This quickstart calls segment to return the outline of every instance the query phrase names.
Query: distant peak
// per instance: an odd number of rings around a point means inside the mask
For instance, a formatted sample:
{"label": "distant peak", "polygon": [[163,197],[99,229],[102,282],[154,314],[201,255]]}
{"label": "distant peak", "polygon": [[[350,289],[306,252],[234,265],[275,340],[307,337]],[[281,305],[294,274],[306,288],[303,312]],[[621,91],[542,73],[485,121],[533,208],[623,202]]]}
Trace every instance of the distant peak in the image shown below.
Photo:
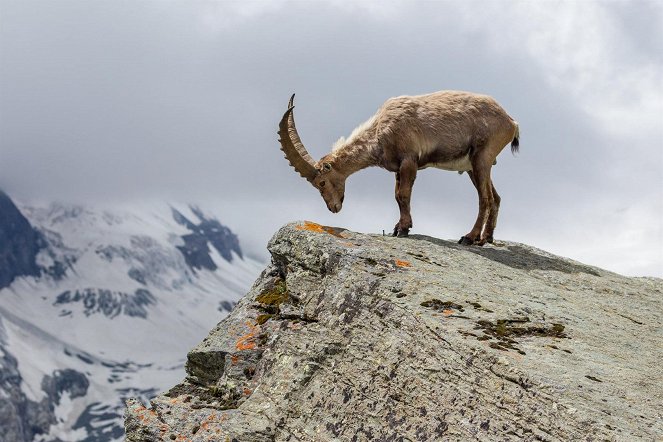
{"label": "distant peak", "polygon": [[215,218],[206,216],[200,208],[193,205],[187,206],[199,222],[194,222],[180,211],[171,206],[172,217],[177,223],[185,227],[191,232],[181,236],[185,244],[178,247],[188,265],[195,270],[205,269],[210,270],[216,270],[217,266],[211,257],[210,245],[228,262],[233,262],[233,252],[243,260],[243,253],[240,247],[238,237],[227,227],[222,224]]}
{"label": "distant peak", "polygon": [[10,285],[15,278],[22,276],[37,276],[41,273],[36,261],[36,257],[43,244],[39,234],[6,193],[0,191],[0,288]]}

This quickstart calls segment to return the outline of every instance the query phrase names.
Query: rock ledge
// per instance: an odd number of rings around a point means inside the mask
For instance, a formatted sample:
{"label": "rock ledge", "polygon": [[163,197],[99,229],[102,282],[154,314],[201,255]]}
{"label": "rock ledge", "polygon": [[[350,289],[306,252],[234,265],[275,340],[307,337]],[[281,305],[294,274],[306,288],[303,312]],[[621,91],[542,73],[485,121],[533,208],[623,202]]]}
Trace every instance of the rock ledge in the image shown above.
{"label": "rock ledge", "polygon": [[153,400],[149,409],[135,400],[128,400],[125,423],[128,441],[279,441],[584,440],[661,440],[663,436],[663,373],[661,362],[663,281],[655,278],[629,278],[552,255],[522,244],[506,242],[482,248],[464,246],[417,234],[405,239],[362,234],[302,221],[280,228],[268,245],[273,260],[236,308],[188,355],[186,380]]}

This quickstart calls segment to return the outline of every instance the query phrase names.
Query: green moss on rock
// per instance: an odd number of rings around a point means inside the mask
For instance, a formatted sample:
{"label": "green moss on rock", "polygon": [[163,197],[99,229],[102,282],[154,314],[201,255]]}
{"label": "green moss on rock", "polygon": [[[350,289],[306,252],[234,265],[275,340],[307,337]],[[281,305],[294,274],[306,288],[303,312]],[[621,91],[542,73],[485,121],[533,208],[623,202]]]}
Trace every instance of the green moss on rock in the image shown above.
{"label": "green moss on rock", "polygon": [[288,295],[286,284],[284,280],[279,278],[274,284],[272,288],[262,293],[256,297],[256,301],[259,303],[270,306],[278,306],[285,302],[289,299],[289,293]]}

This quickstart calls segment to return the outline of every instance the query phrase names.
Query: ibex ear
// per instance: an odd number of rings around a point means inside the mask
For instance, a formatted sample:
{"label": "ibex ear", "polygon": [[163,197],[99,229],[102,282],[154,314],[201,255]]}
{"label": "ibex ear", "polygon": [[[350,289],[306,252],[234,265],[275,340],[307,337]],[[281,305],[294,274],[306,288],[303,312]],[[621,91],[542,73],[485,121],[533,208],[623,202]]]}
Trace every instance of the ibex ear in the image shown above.
{"label": "ibex ear", "polygon": [[326,162],[324,163],[323,164],[323,171],[330,171],[332,169],[332,165],[330,163]]}

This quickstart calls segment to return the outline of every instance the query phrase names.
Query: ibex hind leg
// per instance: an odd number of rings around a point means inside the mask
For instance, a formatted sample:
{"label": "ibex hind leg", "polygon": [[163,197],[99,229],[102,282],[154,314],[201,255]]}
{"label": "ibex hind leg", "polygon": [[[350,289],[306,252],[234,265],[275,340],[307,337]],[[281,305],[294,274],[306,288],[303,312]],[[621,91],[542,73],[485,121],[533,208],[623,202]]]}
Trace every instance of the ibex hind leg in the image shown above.
{"label": "ibex hind leg", "polygon": [[468,172],[468,174],[478,192],[479,200],[479,209],[477,219],[471,231],[459,239],[459,244],[466,245],[475,245],[483,246],[487,241],[487,237],[482,234],[490,215],[493,204],[492,185],[490,177],[490,171],[494,158],[487,162],[488,158],[480,158],[475,157],[472,161],[473,170]]}
{"label": "ibex hind leg", "polygon": [[[490,187],[491,193],[491,204],[489,213],[482,237],[485,242],[494,243],[494,232],[497,222],[500,206],[501,199],[493,184],[489,174]],[[487,156],[492,155],[496,158],[510,140],[512,153],[518,152],[519,142],[519,129],[517,123],[511,121],[511,129],[504,132],[503,137],[491,143],[492,148],[486,151]]]}
{"label": "ibex hind leg", "polygon": [[485,229],[484,234],[486,241],[487,242],[492,244],[494,242],[494,238],[493,238],[498,216],[501,199],[494,186],[491,182],[493,200],[491,208]]}

